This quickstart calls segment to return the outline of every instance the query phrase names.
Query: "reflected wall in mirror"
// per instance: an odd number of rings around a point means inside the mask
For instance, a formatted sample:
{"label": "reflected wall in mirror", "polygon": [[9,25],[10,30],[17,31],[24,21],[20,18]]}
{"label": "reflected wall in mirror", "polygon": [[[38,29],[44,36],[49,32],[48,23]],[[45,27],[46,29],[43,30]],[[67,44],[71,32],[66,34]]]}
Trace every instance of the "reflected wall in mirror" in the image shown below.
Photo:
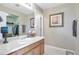
{"label": "reflected wall in mirror", "polygon": [[[19,26],[15,26],[18,25],[18,16],[12,14],[10,14],[7,16],[7,26],[8,26],[9,30],[8,30],[8,37],[12,37],[13,35],[16,35],[18,33],[19,36],[19,31],[18,31]],[[18,32],[16,33],[16,32]]]}

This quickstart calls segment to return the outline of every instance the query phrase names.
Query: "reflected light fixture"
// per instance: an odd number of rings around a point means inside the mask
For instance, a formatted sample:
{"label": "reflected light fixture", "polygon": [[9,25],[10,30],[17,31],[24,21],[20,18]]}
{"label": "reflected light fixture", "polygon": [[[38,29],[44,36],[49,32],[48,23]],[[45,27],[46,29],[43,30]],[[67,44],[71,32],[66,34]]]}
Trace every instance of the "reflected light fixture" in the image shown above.
{"label": "reflected light fixture", "polygon": [[30,10],[34,9],[33,8],[32,5],[34,4],[31,3],[20,3],[18,4],[29,9]]}

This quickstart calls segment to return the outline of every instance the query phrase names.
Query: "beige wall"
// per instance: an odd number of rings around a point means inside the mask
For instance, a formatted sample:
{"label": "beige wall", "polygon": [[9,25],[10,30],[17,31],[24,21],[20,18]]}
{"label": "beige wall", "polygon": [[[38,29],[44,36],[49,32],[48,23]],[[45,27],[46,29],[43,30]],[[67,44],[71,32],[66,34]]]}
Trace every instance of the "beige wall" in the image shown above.
{"label": "beige wall", "polygon": [[[53,46],[61,47],[62,48],[74,50],[75,48],[75,43],[76,37],[75,39],[72,35],[72,22],[75,18],[76,20],[75,13],[75,9],[73,4],[68,4],[66,5],[67,4],[63,5],[53,9],[53,8],[50,9],[46,11],[44,11],[44,33],[45,39],[46,37],[45,43]],[[59,12],[64,12],[64,27],[49,27],[49,16],[50,14],[61,13]]]}
{"label": "beige wall", "polygon": [[76,50],[75,48],[76,54],[78,54],[79,56],[79,4],[76,4],[75,8],[76,10],[76,14],[77,26],[77,37],[75,47],[76,45]]}

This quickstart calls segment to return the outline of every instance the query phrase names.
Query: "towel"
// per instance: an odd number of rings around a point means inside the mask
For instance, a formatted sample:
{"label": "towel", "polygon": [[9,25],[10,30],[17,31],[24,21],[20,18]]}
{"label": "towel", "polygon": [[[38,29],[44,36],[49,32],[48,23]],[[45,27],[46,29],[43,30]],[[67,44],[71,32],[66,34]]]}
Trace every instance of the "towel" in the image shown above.
{"label": "towel", "polygon": [[76,37],[77,37],[77,21],[75,20],[73,20],[73,36]]}

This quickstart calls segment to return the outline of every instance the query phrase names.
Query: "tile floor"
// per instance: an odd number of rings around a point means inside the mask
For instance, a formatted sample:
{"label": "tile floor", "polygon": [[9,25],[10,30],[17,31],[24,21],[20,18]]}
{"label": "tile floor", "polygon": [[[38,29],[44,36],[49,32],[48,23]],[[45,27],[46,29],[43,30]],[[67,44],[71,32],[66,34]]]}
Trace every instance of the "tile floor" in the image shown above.
{"label": "tile floor", "polygon": [[69,52],[65,49],[60,48],[48,45],[45,45],[45,51],[44,55],[72,55],[74,53],[70,52]]}

